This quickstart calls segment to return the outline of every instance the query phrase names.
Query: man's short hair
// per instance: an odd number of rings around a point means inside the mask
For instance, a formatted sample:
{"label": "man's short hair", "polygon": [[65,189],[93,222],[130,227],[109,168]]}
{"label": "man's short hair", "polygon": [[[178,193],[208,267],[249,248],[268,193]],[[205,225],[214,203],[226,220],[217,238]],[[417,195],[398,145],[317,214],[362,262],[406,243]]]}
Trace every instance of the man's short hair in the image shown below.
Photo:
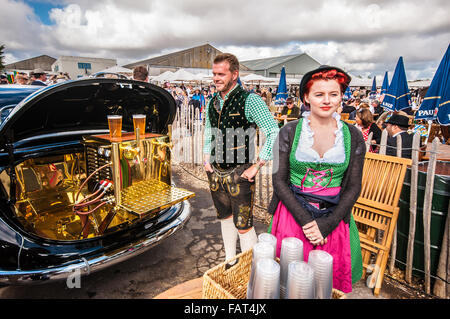
{"label": "man's short hair", "polygon": [[217,64],[226,61],[230,64],[229,69],[231,72],[238,71],[239,69],[239,62],[236,56],[232,54],[228,53],[224,53],[216,56],[213,62],[215,64]]}
{"label": "man's short hair", "polygon": [[146,81],[146,80],[148,76],[148,71],[146,67],[144,66],[138,66],[133,69],[133,79],[142,81]]}

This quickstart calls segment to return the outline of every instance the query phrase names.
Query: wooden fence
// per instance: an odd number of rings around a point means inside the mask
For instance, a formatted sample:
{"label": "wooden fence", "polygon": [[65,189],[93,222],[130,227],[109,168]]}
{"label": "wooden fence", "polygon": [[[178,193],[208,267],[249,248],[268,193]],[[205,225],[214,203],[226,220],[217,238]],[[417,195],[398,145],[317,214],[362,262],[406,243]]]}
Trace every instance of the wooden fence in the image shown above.
{"label": "wooden fence", "polygon": [[[199,110],[189,105],[183,105],[178,111],[172,127],[172,139],[173,143],[172,162],[180,165],[194,176],[207,182],[203,169],[202,160],[203,137],[204,131],[204,114],[200,114]],[[410,223],[409,227],[405,276],[406,282],[411,283],[412,279],[414,248],[414,240],[416,232],[417,197],[419,161],[424,150],[420,148],[420,134],[416,133],[413,139],[411,177],[409,211]],[[432,142],[428,167],[423,212],[425,279],[425,292],[431,294],[430,275],[430,240],[431,230],[430,226],[436,163],[437,159],[439,139],[435,138]],[[268,162],[259,172],[256,181],[255,206],[266,210],[272,196],[272,183],[271,179],[272,169],[272,163]],[[435,277],[435,285],[443,285],[447,288],[439,291],[446,291],[443,296],[441,292],[436,293],[439,297],[450,297],[449,283],[450,253],[450,245],[443,244],[440,258],[446,262],[439,262],[444,266],[443,276]],[[397,242],[397,231],[395,231],[390,255],[389,272],[393,273],[396,260]],[[387,144],[387,131],[383,129],[379,150],[379,154],[386,154]],[[265,140],[265,136],[258,130],[255,146],[257,155]],[[397,136],[397,157],[402,155],[401,137]],[[449,238],[448,232],[449,218],[447,213],[447,228],[444,238]],[[366,144],[368,149],[371,144],[371,133]]]}

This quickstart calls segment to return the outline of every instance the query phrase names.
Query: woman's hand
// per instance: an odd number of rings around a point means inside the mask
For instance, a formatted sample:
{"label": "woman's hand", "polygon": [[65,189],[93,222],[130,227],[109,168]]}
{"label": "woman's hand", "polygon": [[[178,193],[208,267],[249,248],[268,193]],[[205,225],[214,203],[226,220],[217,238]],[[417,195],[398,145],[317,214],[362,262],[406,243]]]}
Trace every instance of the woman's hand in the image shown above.
{"label": "woman's hand", "polygon": [[327,239],[323,237],[315,220],[303,226],[302,228],[305,235],[307,237],[311,244],[316,245],[322,245],[326,243],[327,243]]}

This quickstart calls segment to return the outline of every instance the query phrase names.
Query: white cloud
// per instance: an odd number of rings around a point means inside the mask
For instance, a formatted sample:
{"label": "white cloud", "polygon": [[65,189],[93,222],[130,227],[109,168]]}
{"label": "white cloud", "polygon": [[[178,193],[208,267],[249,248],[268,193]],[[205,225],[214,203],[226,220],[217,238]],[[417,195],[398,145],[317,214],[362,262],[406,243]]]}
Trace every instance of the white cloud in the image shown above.
{"label": "white cloud", "polygon": [[414,62],[414,76],[429,72],[431,64],[436,67],[450,40],[450,1],[438,0],[424,2],[420,0],[402,1],[385,0],[373,1],[318,0],[314,1],[296,0],[262,1],[252,0],[242,1],[232,0],[216,2],[205,0],[184,1],[180,0],[127,1],[51,0],[63,6],[52,10],[49,15],[54,25],[42,26],[29,6],[21,1],[0,0],[0,41],[5,44],[10,55],[15,57],[32,56],[38,52],[56,57],[65,54],[114,58],[126,63],[203,44],[208,41],[220,50],[234,53],[242,60],[306,52],[322,63],[338,65],[352,71],[381,74],[388,68],[393,69],[399,56],[403,56],[405,60]]}

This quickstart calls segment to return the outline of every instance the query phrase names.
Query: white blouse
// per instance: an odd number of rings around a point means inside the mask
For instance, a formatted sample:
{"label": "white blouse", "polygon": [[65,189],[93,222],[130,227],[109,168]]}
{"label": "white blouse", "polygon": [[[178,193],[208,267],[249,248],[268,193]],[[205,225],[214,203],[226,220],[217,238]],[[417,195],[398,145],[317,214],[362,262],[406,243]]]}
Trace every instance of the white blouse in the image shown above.
{"label": "white blouse", "polygon": [[345,160],[345,150],[343,132],[342,127],[344,126],[340,120],[340,115],[336,112],[332,115],[337,123],[337,130],[335,130],[335,139],[333,147],[326,151],[322,158],[320,156],[312,147],[314,143],[314,133],[310,127],[310,112],[303,112],[303,121],[301,133],[296,151],[295,156],[298,161],[304,162],[327,163],[343,163]]}

